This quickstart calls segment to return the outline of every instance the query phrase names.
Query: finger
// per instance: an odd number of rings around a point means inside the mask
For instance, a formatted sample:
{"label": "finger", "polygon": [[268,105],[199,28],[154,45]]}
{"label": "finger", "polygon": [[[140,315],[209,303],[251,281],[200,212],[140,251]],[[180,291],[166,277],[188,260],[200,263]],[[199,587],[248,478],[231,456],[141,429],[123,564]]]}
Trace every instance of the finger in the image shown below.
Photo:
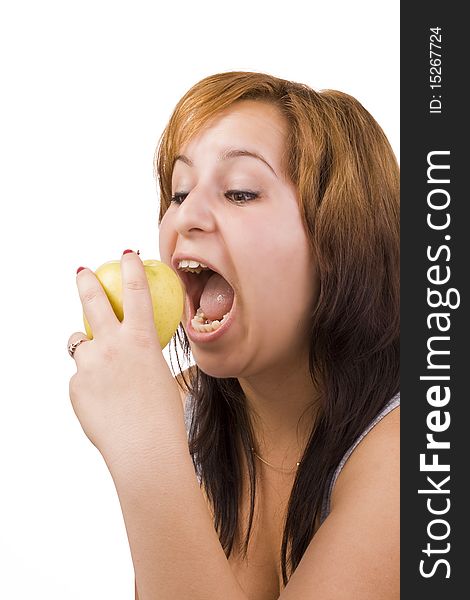
{"label": "finger", "polygon": [[[69,354],[72,353],[72,358],[77,359],[77,355],[80,356],[81,354],[83,345],[87,342],[92,341],[87,337],[86,333],[80,332],[76,332],[70,336],[67,343],[67,347]],[[75,348],[71,347],[72,344],[75,344]],[[77,346],[77,342],[81,342],[78,344]]]}
{"label": "finger", "polygon": [[119,325],[119,320],[116,316],[107,296],[100,282],[94,273],[89,269],[85,268],[77,274],[77,284],[81,301],[86,318],[95,337],[103,332]]}
{"label": "finger", "polygon": [[134,251],[125,251],[121,258],[122,291],[124,320],[125,323],[138,330],[145,330],[154,327],[152,300],[143,264],[139,256]]}

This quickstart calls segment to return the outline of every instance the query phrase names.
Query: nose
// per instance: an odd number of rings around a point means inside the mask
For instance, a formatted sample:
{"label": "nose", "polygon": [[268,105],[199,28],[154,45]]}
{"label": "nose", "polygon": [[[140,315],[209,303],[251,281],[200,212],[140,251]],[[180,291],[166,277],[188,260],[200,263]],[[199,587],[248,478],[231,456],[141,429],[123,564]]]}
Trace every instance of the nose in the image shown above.
{"label": "nose", "polygon": [[177,209],[175,221],[175,227],[178,232],[183,235],[198,231],[210,232],[215,230],[215,218],[213,202],[210,193],[206,190],[194,188],[184,199]]}

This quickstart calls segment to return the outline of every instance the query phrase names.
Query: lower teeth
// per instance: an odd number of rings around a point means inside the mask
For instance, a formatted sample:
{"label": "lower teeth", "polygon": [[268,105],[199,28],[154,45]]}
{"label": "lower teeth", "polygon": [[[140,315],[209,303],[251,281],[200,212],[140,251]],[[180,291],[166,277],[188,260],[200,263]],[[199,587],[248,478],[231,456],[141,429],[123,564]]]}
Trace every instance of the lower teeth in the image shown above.
{"label": "lower teeth", "polygon": [[229,313],[227,313],[223,316],[222,320],[216,320],[212,321],[205,316],[201,308],[199,308],[191,322],[192,325],[195,330],[202,333],[215,331],[222,325],[226,322]]}

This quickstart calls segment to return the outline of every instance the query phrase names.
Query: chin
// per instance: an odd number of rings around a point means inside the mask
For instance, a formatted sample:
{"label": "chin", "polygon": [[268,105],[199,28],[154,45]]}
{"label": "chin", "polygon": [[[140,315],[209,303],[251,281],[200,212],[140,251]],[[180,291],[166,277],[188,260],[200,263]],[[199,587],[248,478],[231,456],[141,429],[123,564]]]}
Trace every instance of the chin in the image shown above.
{"label": "chin", "polygon": [[220,356],[215,355],[212,357],[202,357],[193,352],[193,357],[198,367],[202,372],[211,377],[220,379],[237,378],[241,376],[242,368],[237,366],[228,364],[227,360],[224,360],[222,365],[221,363]]}

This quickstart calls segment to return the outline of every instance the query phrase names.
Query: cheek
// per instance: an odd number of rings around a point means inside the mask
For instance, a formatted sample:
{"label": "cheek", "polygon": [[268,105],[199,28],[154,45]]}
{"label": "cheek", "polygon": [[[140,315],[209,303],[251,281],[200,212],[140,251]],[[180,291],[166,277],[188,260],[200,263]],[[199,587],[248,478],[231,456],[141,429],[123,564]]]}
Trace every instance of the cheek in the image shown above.
{"label": "cheek", "polygon": [[281,270],[272,265],[260,271],[257,284],[257,295],[260,300],[257,307],[273,322],[280,320],[293,320],[297,322],[306,315],[310,313],[318,295],[316,275],[310,265],[305,265],[304,270],[298,265],[291,264],[289,268]]}
{"label": "cheek", "polygon": [[292,287],[292,307],[295,314],[299,320],[309,319],[318,298],[319,290],[319,281],[317,269],[314,259],[309,251],[304,253],[303,257],[297,256],[298,260],[293,276]]}
{"label": "cheek", "polygon": [[256,262],[251,261],[251,266],[248,275],[249,288],[255,290],[255,296],[250,299],[255,307],[257,315],[264,327],[275,324],[275,328],[282,331],[297,329],[300,325],[304,326],[308,321],[317,299],[319,286],[317,272],[306,234],[302,228],[293,227],[290,231],[280,228],[276,236],[267,240],[261,235],[257,240]]}
{"label": "cheek", "polygon": [[246,263],[250,267],[243,272],[241,279],[243,286],[242,290],[243,300],[249,303],[249,308],[254,311],[257,320],[265,326],[269,323],[277,328],[282,327],[289,327],[304,320],[311,312],[318,295],[318,285],[316,271],[308,255],[301,258],[298,251],[287,252],[277,255],[272,251],[265,254],[257,253],[255,262],[251,256],[251,261]]}
{"label": "cheek", "polygon": [[247,342],[251,346],[257,361],[268,364],[282,363],[286,364],[294,359],[299,361],[303,357],[310,340],[312,310],[317,297],[315,276],[310,263],[305,262],[302,267],[298,262],[295,266],[291,264],[289,269],[279,271],[272,263],[266,268],[260,270],[259,280],[260,284],[256,289],[256,296],[250,296],[250,303],[247,309]]}

